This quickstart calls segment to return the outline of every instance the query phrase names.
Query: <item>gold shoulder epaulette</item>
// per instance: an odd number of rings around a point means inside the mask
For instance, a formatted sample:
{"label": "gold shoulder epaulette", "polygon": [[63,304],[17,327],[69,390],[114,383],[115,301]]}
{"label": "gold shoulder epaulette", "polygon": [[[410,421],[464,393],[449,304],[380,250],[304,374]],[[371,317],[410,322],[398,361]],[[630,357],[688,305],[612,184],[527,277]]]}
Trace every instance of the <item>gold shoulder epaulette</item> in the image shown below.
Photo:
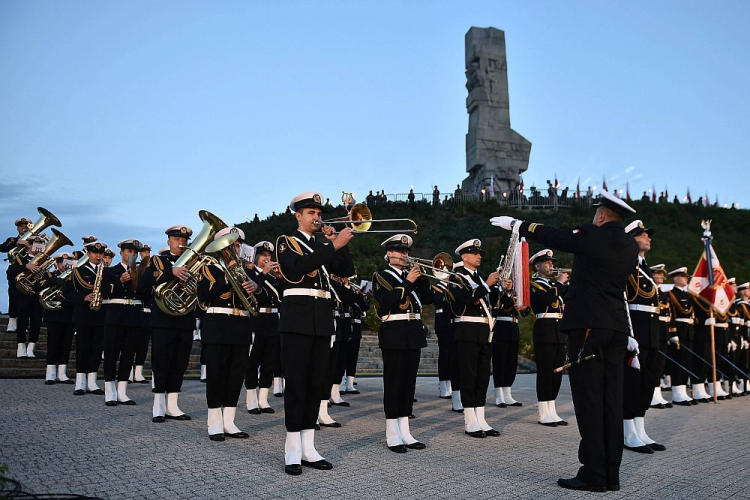
{"label": "gold shoulder epaulette", "polygon": [[389,291],[393,291],[393,287],[389,284],[387,280],[380,275],[380,274],[376,272],[373,276],[373,282]]}
{"label": "gold shoulder epaulette", "polygon": [[161,272],[165,271],[164,270],[164,266],[161,260],[158,256],[153,256],[155,257],[152,257],[151,261],[156,269]]}
{"label": "gold shoulder epaulette", "polygon": [[209,269],[210,266],[206,265],[207,266],[203,266],[202,273],[212,284],[216,281],[214,277],[213,277]]}
{"label": "gold shoulder epaulette", "polygon": [[276,243],[277,255],[284,252],[289,249],[300,255],[304,255],[303,254],[302,250],[297,241],[292,237],[282,235],[277,238]]}
{"label": "gold shoulder epaulette", "polygon": [[536,289],[542,291],[546,291],[546,289],[533,280],[530,280],[530,284],[532,287],[531,291],[535,291],[533,290]]}
{"label": "gold shoulder epaulette", "polygon": [[87,281],[82,278],[79,272],[78,268],[74,268],[74,276],[79,284],[85,288],[89,289],[93,289],[94,288],[93,284],[89,284]]}

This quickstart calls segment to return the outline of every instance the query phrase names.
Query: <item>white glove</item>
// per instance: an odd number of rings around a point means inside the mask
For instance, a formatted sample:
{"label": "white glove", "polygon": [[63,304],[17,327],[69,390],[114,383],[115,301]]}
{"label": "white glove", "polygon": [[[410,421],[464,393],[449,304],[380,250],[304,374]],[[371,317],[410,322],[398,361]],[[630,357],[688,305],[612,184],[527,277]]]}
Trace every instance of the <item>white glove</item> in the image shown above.
{"label": "white glove", "polygon": [[742,342],[742,347],[743,349],[747,349],[750,348],[750,342],[747,341],[743,339]]}
{"label": "white glove", "polygon": [[510,231],[512,230],[514,225],[523,221],[513,218],[509,216],[500,216],[498,217],[494,217],[490,219],[492,225],[500,227],[503,229]]}
{"label": "white glove", "polygon": [[331,336],[331,341],[330,346],[332,349],[336,340],[336,336],[335,334]]}
{"label": "white glove", "polygon": [[731,351],[736,351],[738,346],[734,340],[730,341]]}
{"label": "white glove", "polygon": [[716,319],[714,318],[707,318],[704,324],[707,326],[715,325],[716,323]]}
{"label": "white glove", "polygon": [[669,338],[670,343],[677,345],[679,344],[679,337],[677,336],[672,336],[674,337],[670,337],[670,340]]}
{"label": "white glove", "polygon": [[627,350],[629,351],[638,353],[638,344],[637,340],[633,337],[628,337],[628,341]]}

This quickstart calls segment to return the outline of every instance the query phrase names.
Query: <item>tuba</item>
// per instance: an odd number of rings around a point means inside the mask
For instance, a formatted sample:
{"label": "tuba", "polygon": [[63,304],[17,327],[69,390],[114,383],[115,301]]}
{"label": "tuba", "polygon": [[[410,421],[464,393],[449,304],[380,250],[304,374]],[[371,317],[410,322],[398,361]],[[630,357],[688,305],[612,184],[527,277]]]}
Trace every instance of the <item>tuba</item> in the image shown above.
{"label": "tuba", "polygon": [[[54,284],[42,290],[39,294],[39,302],[45,310],[52,311],[62,310],[64,297],[63,293],[64,285],[60,284]],[[58,277],[58,279],[66,282],[71,279],[73,268],[68,268],[61,273]]]}
{"label": "tuba", "polygon": [[183,316],[193,311],[197,304],[197,284],[201,270],[207,263],[214,263],[215,259],[202,253],[207,245],[211,242],[218,231],[228,226],[220,218],[205,210],[200,210],[199,215],[204,224],[200,231],[195,237],[190,245],[186,247],[183,253],[172,266],[177,267],[185,267],[190,274],[189,278],[184,282],[178,279],[158,285],[154,291],[154,300],[161,311],[170,316]]}
{"label": "tuba", "polygon": [[232,231],[222,236],[205,247],[206,253],[213,254],[216,258],[217,264],[224,272],[233,290],[240,300],[244,308],[254,316],[257,315],[258,303],[253,294],[248,294],[242,286],[242,283],[249,281],[243,263],[239,258],[234,248],[234,244],[239,237],[239,233],[234,228]]}
{"label": "tuba", "polygon": [[[20,236],[18,241],[24,241],[36,236],[40,236],[43,230],[50,226],[62,227],[61,221],[52,213],[42,207],[37,207],[40,216],[36,223],[29,224],[29,230],[21,236]],[[23,246],[20,245],[15,247],[8,252],[8,260],[12,262],[27,255],[27,249]]]}
{"label": "tuba", "polygon": [[73,244],[65,235],[56,229],[52,227],[53,237],[46,246],[45,250],[35,255],[29,263],[39,267],[38,271],[32,272],[25,268],[20,274],[16,276],[16,286],[19,291],[25,295],[32,296],[36,294],[35,287],[39,280],[50,267],[54,265],[54,259],[51,255],[57,252],[58,249],[64,246]]}

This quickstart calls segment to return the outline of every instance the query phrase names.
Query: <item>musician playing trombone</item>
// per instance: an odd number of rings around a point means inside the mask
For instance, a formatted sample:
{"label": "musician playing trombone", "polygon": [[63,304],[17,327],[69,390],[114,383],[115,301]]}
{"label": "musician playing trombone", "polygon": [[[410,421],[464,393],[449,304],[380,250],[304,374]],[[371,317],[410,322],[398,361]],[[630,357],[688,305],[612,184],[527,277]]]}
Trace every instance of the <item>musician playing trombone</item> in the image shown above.
{"label": "musician playing trombone", "polygon": [[[206,362],[206,397],[208,408],[208,419],[207,423],[209,438],[213,441],[224,441],[225,437],[236,438],[248,438],[249,434],[239,429],[235,423],[236,408],[248,363],[248,354],[252,341],[251,314],[243,304],[241,293],[249,295],[254,293],[258,288],[257,284],[249,279],[239,284],[242,290],[237,290],[228,276],[226,271],[236,266],[243,266],[241,262],[223,260],[222,265],[210,264],[202,268],[202,279],[198,283],[198,298],[200,302],[207,305],[206,314],[201,326],[201,336]],[[244,236],[241,229],[228,227],[216,232],[214,242],[234,231],[240,236],[234,241],[235,257],[239,255]]]}
{"label": "musician playing trombone", "polygon": [[417,264],[409,266],[408,255],[414,239],[404,234],[397,234],[380,243],[386,252],[385,258],[389,265],[385,270],[375,273],[373,277],[373,294],[377,304],[377,313],[381,320],[378,336],[383,362],[384,407],[386,420],[386,442],[389,449],[397,453],[406,453],[408,449],[424,449],[425,445],[411,435],[409,427],[409,417],[412,413],[417,374],[420,360],[421,349],[427,346],[425,327],[421,319],[422,305],[432,303],[435,298],[430,281]]}

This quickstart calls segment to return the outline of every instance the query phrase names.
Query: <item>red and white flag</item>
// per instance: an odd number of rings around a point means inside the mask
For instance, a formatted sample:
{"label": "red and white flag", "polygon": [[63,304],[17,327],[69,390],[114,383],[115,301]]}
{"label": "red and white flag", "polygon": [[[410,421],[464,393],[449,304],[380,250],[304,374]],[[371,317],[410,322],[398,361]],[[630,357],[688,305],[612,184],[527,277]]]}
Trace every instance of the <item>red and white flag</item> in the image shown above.
{"label": "red and white flag", "polygon": [[[726,275],[710,243],[706,243],[706,247],[690,281],[688,289],[690,293],[697,296],[710,304],[716,310],[724,314],[733,302],[735,295],[729,283]],[[710,257],[706,257],[708,252]]]}

